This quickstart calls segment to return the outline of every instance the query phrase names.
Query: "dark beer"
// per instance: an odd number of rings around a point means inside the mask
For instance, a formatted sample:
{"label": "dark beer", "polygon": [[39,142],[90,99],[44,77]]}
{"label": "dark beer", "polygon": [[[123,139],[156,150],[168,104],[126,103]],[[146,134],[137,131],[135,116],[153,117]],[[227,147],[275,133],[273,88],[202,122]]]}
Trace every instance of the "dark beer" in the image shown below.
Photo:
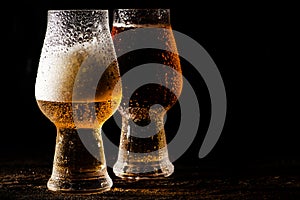
{"label": "dark beer", "polygon": [[[114,20],[111,33],[114,40],[116,51],[121,50],[128,47],[121,45],[124,39],[119,35],[130,30],[130,34],[126,36],[131,43],[127,45],[136,45],[132,43],[141,41],[143,36],[139,35],[137,31],[141,28],[149,30],[152,35],[151,28],[155,29],[155,35],[154,42],[160,42],[165,49],[155,49],[145,48],[132,51],[118,57],[119,68],[122,77],[135,68],[144,64],[154,63],[153,68],[155,76],[152,82],[142,85],[133,91],[130,86],[134,79],[129,80],[122,78],[122,100],[118,109],[122,117],[122,127],[119,150],[119,156],[114,168],[115,174],[123,178],[146,178],[160,176],[169,176],[173,171],[173,166],[170,162],[168,156],[167,145],[164,127],[164,115],[177,101],[182,89],[182,73],[181,69],[180,58],[177,52],[176,43],[173,35],[172,28],[168,20],[163,23],[158,22],[158,15],[164,14],[161,19],[168,19],[168,14],[167,10],[143,9],[139,10],[122,9],[115,11]],[[138,75],[146,78],[149,74]],[[150,34],[148,38],[153,38]],[[145,67],[151,67],[150,64]],[[150,20],[151,23],[146,23]]]}

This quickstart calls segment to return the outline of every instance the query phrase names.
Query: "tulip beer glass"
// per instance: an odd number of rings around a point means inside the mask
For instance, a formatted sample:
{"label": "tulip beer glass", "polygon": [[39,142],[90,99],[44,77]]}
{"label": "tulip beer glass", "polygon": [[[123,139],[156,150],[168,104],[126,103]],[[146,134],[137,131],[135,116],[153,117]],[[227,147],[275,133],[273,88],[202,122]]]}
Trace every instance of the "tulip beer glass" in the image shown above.
{"label": "tulip beer glass", "polygon": [[35,87],[35,97],[40,110],[57,128],[55,152],[51,177],[47,182],[48,190],[75,193],[97,193],[109,190],[112,185],[112,180],[108,174],[102,141],[101,130],[103,124],[117,109],[121,100],[122,93],[119,70],[115,51],[109,27],[108,16],[108,10],[49,10],[48,15],[46,32],[40,58]]}
{"label": "tulip beer glass", "polygon": [[[175,169],[169,158],[166,137],[164,127],[164,119],[166,113],[176,102],[181,93],[182,87],[182,75],[180,61],[175,40],[170,22],[170,9],[115,9],[113,12],[113,20],[111,33],[118,57],[118,62],[122,79],[122,100],[118,110],[122,118],[122,127],[119,146],[119,151],[117,160],[113,167],[114,173],[119,177],[126,179],[142,179],[166,177],[171,175]],[[158,43],[161,49],[152,49],[142,43],[149,43]],[[119,56],[118,53],[131,46],[140,47]],[[144,83],[138,87],[133,86],[139,81],[143,82],[146,78],[150,83]],[[143,71],[136,70],[143,66]],[[133,77],[129,75],[132,71]],[[154,77],[150,81],[149,77]],[[140,31],[144,32],[139,35]]]}

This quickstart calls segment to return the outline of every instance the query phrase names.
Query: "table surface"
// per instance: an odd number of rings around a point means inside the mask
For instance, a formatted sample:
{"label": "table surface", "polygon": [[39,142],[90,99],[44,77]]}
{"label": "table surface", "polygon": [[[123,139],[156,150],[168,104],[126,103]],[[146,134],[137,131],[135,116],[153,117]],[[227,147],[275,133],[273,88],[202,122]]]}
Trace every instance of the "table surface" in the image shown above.
{"label": "table surface", "polygon": [[207,168],[196,165],[175,165],[175,172],[168,178],[152,180],[141,180],[133,182],[128,182],[114,176],[111,169],[107,169],[113,181],[113,186],[111,190],[100,194],[84,195],[74,195],[52,192],[47,189],[46,184],[51,174],[51,166],[42,162],[36,161],[27,161],[26,163],[4,162],[0,162],[0,199],[98,199],[273,199],[300,199],[300,165],[293,165],[294,167],[290,169],[288,167],[283,170],[280,168],[272,170],[265,166],[240,173],[229,173],[212,168]]}

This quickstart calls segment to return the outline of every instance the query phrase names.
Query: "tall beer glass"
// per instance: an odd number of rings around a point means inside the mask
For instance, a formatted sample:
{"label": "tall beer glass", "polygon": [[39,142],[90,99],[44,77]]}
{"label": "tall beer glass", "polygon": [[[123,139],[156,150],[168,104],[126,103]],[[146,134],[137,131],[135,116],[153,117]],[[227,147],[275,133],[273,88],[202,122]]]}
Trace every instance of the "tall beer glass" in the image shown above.
{"label": "tall beer glass", "polygon": [[39,108],[43,113],[57,128],[56,146],[51,177],[47,184],[48,188],[53,191],[84,193],[97,193],[111,189],[112,181],[108,174],[102,141],[101,130],[103,123],[116,111],[121,99],[121,85],[118,65],[109,27],[107,10],[48,10],[48,16],[47,27],[40,58],[35,87],[35,95]]}
{"label": "tall beer glass", "polygon": [[[182,87],[182,75],[179,57],[170,21],[170,9],[115,9],[113,12],[113,22],[111,31],[117,55],[122,79],[123,93],[122,100],[118,110],[122,118],[122,126],[118,158],[113,167],[114,173],[119,177],[126,179],[143,179],[165,177],[169,176],[174,172],[174,167],[169,158],[166,137],[164,127],[164,118],[166,113],[176,102],[181,93]],[[148,46],[155,43],[159,44],[160,49],[152,49]],[[125,54],[117,53],[134,46],[135,48]],[[150,83],[144,83],[137,88],[135,84],[147,79]],[[145,66],[142,71],[134,71],[142,66]],[[134,74],[130,77],[128,74]]]}

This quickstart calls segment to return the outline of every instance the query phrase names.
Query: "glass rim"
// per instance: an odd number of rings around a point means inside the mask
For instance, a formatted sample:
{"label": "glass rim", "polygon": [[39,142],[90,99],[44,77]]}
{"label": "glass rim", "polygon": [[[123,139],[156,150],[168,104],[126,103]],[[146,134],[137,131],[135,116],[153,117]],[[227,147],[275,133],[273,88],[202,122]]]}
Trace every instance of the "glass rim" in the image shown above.
{"label": "glass rim", "polygon": [[[113,25],[116,24],[145,24],[161,24],[169,25],[170,23],[170,17],[171,11],[170,13],[170,8],[117,8],[113,10]],[[128,15],[128,18],[124,17],[122,17],[123,14]]]}
{"label": "glass rim", "polygon": [[115,11],[123,11],[121,10],[126,11],[135,11],[133,10],[139,11],[143,11],[150,10],[155,11],[162,10],[169,11],[172,9],[168,8],[116,8],[112,10]]}
{"label": "glass rim", "polygon": [[80,12],[84,11],[89,12],[97,11],[97,12],[99,11],[104,13],[108,13],[108,9],[53,9],[46,11],[49,13],[64,12],[72,12],[76,11]]}

